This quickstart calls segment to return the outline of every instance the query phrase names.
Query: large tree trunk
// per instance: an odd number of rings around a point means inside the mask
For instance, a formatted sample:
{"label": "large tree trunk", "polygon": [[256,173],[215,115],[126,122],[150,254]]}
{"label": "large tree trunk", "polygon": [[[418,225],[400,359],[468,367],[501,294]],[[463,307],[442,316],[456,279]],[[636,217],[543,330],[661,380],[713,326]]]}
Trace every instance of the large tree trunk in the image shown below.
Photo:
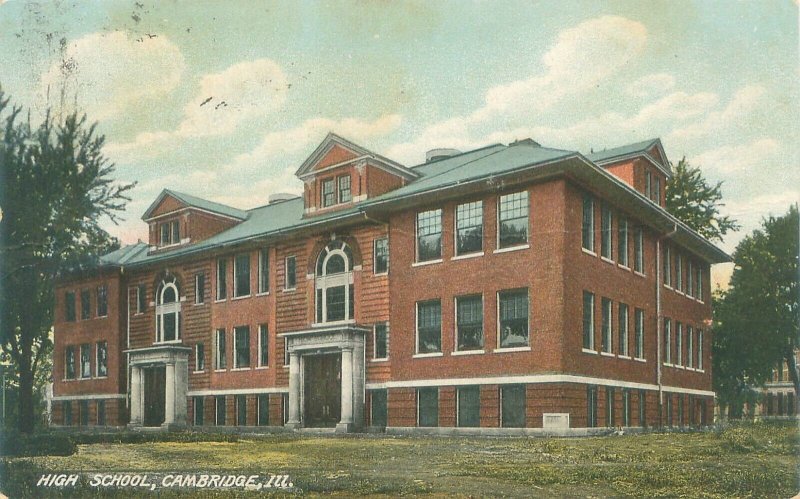
{"label": "large tree trunk", "polygon": [[33,395],[34,376],[31,367],[30,355],[24,356],[20,359],[19,372],[18,419],[18,428],[20,432],[29,434],[34,432],[34,418]]}
{"label": "large tree trunk", "polygon": [[795,405],[794,410],[794,414],[796,415],[800,414],[800,398],[797,396],[800,395],[800,373],[798,373],[798,368],[795,353],[792,348],[786,355],[785,358],[788,368],[790,378],[792,381],[794,389],[794,401]]}

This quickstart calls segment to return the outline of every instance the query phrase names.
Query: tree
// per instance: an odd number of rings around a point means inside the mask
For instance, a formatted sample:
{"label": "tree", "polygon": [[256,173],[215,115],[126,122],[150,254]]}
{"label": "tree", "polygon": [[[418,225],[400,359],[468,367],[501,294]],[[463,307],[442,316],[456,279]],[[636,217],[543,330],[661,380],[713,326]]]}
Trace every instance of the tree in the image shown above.
{"label": "tree", "polygon": [[96,134],[95,125],[88,125],[86,117],[74,113],[61,120],[54,119],[49,112],[38,127],[31,126],[30,114],[23,121],[21,107],[9,106],[10,99],[0,90],[0,207],[2,214],[0,224],[0,340],[3,350],[13,361],[18,377],[18,427],[21,432],[31,433],[34,427],[33,390],[35,376],[52,343],[49,337],[53,322],[54,282],[62,272],[84,268],[93,264],[98,256],[119,245],[99,224],[104,216],[115,224],[128,199],[126,192],[136,184],[120,184],[109,178],[115,168],[102,153],[104,137]]}
{"label": "tree", "polygon": [[762,227],[746,237],[738,246],[734,254],[735,269],[732,275],[729,289],[722,298],[716,316],[714,353],[716,358],[715,365],[721,372],[715,372],[715,383],[723,382],[722,388],[730,395],[730,381],[734,380],[742,386],[761,386],[771,377],[774,366],[786,363],[795,392],[795,402],[800,392],[800,376],[794,351],[800,346],[800,308],[798,304],[799,282],[798,273],[800,254],[798,231],[800,227],[797,207],[791,207],[786,215],[779,217],[770,216],[762,221]]}
{"label": "tree", "polygon": [[673,175],[666,185],[666,210],[710,241],[722,241],[723,236],[729,232],[738,230],[740,227],[736,221],[727,216],[721,216],[718,209],[725,205],[720,202],[722,198],[721,188],[722,181],[713,186],[708,185],[699,168],[691,166],[684,157],[673,168]]}

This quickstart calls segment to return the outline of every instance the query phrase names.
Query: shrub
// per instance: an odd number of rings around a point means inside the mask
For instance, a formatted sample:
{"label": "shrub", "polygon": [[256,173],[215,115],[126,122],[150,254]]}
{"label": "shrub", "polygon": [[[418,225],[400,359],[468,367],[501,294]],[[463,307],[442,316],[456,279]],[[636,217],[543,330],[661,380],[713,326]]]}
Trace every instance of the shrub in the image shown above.
{"label": "shrub", "polygon": [[8,432],[4,432],[0,444],[0,455],[9,457],[16,456],[24,457],[43,456],[68,456],[74,454],[77,450],[76,444],[66,435],[48,433],[28,435]]}

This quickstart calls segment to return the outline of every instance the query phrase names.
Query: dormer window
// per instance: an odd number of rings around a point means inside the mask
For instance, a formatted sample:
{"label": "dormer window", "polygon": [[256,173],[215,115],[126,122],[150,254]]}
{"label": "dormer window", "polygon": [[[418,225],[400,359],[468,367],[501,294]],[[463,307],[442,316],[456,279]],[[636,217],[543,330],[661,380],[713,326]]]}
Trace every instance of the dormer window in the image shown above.
{"label": "dormer window", "polygon": [[179,244],[180,242],[180,228],[179,221],[175,220],[175,221],[168,222],[160,224],[160,245],[165,246]]}
{"label": "dormer window", "polygon": [[348,175],[338,177],[338,183],[339,203],[345,203],[351,201],[352,198],[351,193],[351,177]]}
{"label": "dormer window", "polygon": [[334,179],[323,180],[323,207],[327,207],[332,206],[336,203],[336,193],[334,189]]}

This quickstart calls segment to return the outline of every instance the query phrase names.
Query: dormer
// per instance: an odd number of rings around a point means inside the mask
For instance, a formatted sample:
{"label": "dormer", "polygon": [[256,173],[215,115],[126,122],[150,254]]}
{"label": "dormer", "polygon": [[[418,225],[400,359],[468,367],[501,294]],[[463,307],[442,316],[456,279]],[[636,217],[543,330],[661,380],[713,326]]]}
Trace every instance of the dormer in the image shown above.
{"label": "dormer", "polygon": [[417,178],[418,174],[402,165],[377,154],[330,132],[322,142],[295,173],[304,183],[304,203],[306,216],[316,215],[346,208],[363,201],[400,187]]}
{"label": "dormer", "polygon": [[596,152],[586,155],[589,159],[638,191],[653,202],[663,207],[665,206],[666,183],[672,176],[671,167],[659,138],[645,141]]}
{"label": "dormer", "polygon": [[141,217],[149,226],[149,244],[151,252],[173,249],[204,240],[245,220],[249,214],[245,211],[178,192],[164,189]]}

